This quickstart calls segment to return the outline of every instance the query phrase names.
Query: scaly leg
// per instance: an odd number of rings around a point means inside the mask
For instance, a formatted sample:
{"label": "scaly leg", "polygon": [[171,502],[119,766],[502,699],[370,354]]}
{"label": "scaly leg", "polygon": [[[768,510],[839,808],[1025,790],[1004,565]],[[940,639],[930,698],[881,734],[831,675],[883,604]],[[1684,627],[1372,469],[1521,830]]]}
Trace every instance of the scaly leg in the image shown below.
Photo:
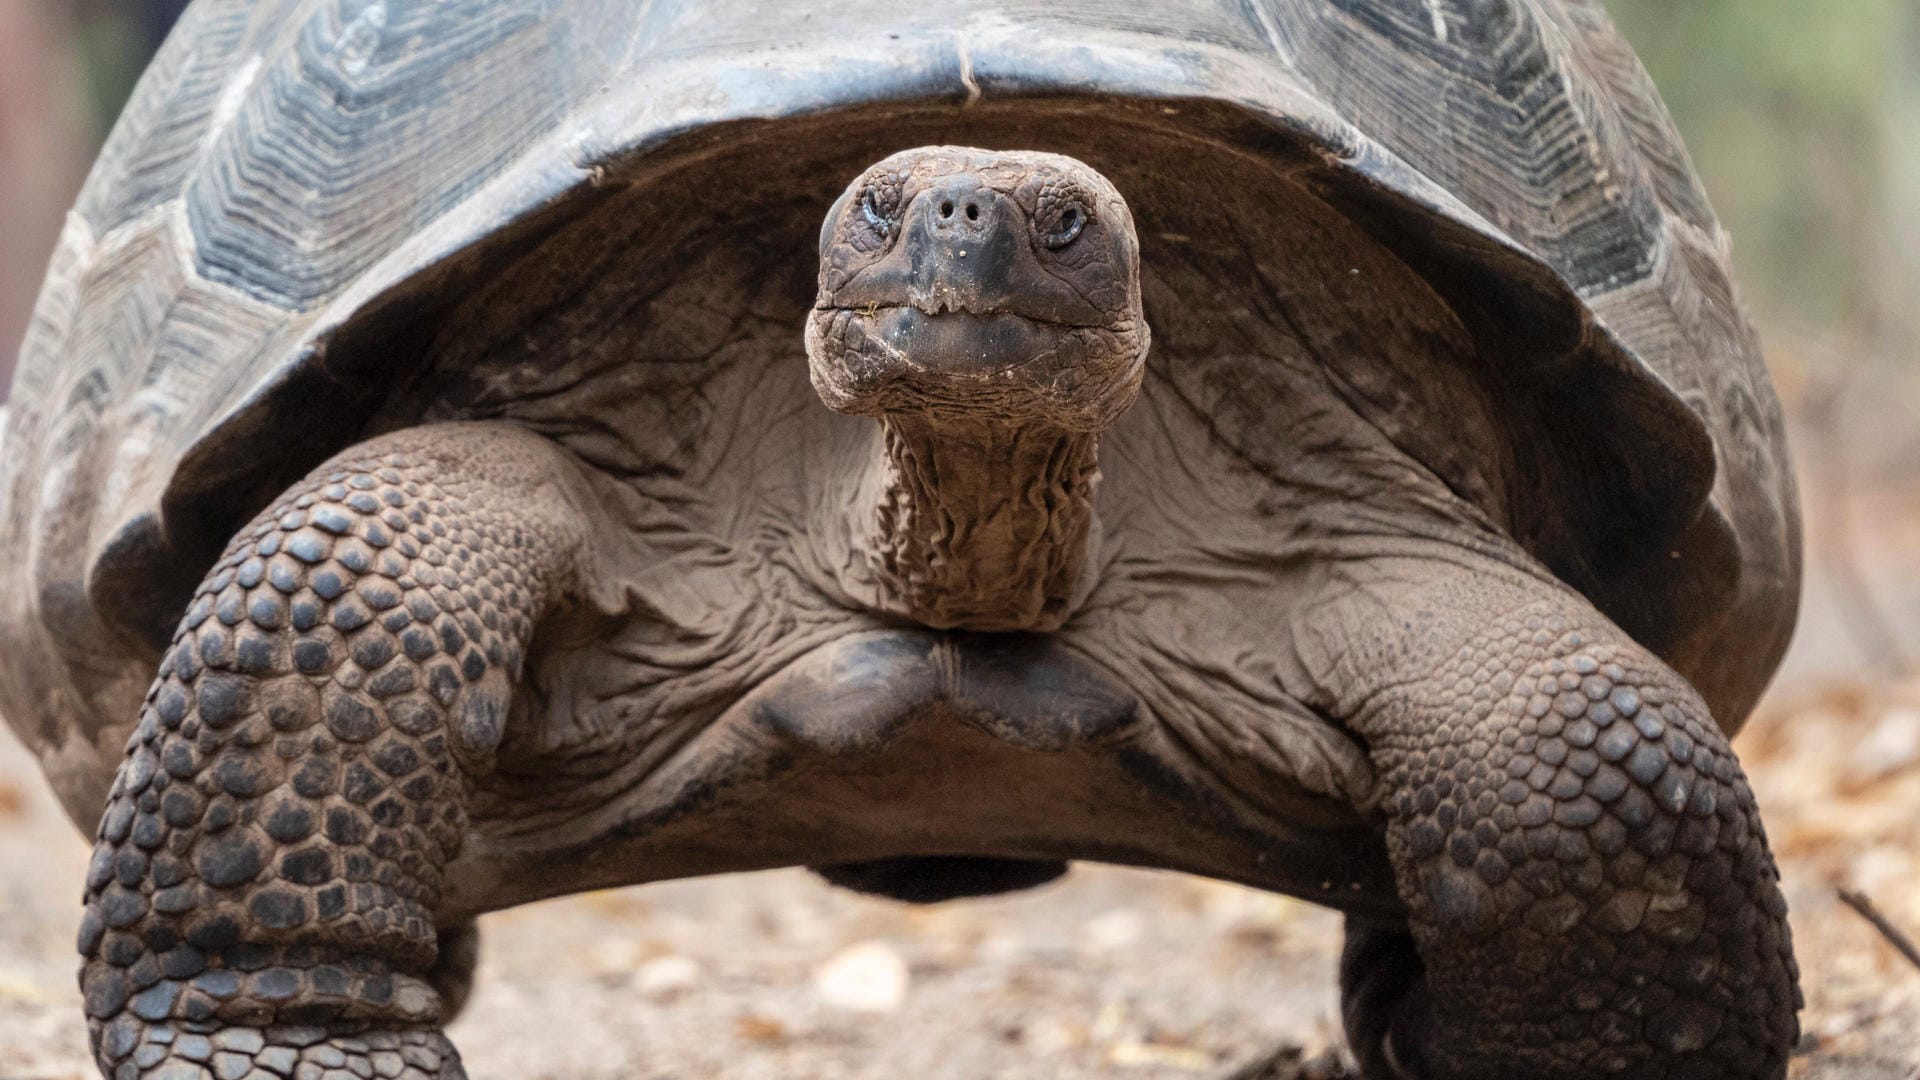
{"label": "scaly leg", "polygon": [[1366,740],[1379,772],[1390,856],[1411,918],[1407,928],[1352,924],[1343,972],[1349,1037],[1374,1072],[1426,1080],[1570,1080],[1622,1076],[1645,1080],[1778,1080],[1796,1039],[1799,1000],[1785,908],[1751,791],[1722,732],[1686,682],[1565,587],[1547,578],[1464,557],[1355,567],[1317,615],[1324,685],[1350,684],[1327,694],[1329,707]]}
{"label": "scaly leg", "polygon": [[437,935],[433,918],[442,864],[462,846],[468,779],[490,768],[533,627],[573,587],[584,545],[584,487],[572,463],[549,442],[504,425],[465,424],[403,431],[354,448],[318,470],[240,533],[194,599],[148,695],[98,832],[79,942],[85,1003],[99,1066],[111,1078],[462,1077],[462,1066],[440,1028],[472,968],[470,926]]}

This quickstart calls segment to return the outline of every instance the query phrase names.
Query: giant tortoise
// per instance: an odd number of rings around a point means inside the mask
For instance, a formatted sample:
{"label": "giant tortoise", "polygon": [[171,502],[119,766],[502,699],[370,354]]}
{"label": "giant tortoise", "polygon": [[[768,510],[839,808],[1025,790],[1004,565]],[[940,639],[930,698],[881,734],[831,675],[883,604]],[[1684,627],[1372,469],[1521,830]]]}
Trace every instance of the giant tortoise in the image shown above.
{"label": "giant tortoise", "polygon": [[67,223],[23,352],[0,461],[0,703],[97,847],[86,885],[81,982],[100,1069],[120,1077],[461,1076],[442,1026],[466,993],[478,914],[574,890],[797,864],[864,891],[925,902],[1035,885],[1086,859],[1168,868],[1272,889],[1344,911],[1343,1019],[1372,1078],[1780,1078],[1796,1038],[1797,982],[1777,874],[1729,741],[1778,662],[1796,610],[1798,531],[1777,406],[1728,274],[1727,245],[1650,82],[1594,0],[964,0],[930,5],[591,0],[198,0],[145,76]]}

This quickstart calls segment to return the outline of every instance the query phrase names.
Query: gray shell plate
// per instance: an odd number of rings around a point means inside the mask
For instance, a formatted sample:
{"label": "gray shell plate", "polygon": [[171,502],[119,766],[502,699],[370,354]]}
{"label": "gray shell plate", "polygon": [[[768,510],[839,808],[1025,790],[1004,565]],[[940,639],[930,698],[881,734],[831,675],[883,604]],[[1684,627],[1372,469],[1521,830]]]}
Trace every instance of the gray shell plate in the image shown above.
{"label": "gray shell plate", "polygon": [[1785,647],[1799,587],[1798,521],[1775,398],[1728,276],[1727,246],[1651,84],[1596,2],[1535,0],[973,0],[927,8],[858,0],[811,12],[802,4],[602,0],[198,0],[143,79],[69,219],[25,344],[0,454],[0,542],[13,556],[0,572],[0,708],[41,755],[76,817],[90,816],[182,598],[235,526],[295,476],[366,433],[366,419],[409,368],[389,347],[397,328],[428,323],[462,292],[602,196],[748,123],[795,123],[849,109],[968,110],[1076,98],[1169,126],[1199,125],[1220,151],[1294,156],[1290,174],[1363,223],[1463,313],[1570,466],[1530,494],[1549,508],[1535,552],[1696,683],[1729,729],[1743,720]]}

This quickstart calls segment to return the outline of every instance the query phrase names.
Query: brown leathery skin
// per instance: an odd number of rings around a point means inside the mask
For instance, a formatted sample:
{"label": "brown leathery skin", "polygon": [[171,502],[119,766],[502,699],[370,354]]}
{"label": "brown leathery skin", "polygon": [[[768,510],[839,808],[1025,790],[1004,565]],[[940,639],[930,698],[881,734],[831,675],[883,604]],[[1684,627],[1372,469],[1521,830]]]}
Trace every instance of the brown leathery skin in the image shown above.
{"label": "brown leathery skin", "polygon": [[562,455],[544,441],[493,424],[412,429],[356,447],[319,469],[244,529],[200,589],[149,693],[99,830],[78,944],[85,959],[81,977],[96,1053],[105,1076],[203,1077],[350,1075],[413,1078],[462,1076],[457,1055],[437,1029],[463,996],[473,963],[471,926],[452,931],[444,965],[433,919],[442,867],[466,839],[468,784],[491,769],[533,626],[576,573],[582,519]]}

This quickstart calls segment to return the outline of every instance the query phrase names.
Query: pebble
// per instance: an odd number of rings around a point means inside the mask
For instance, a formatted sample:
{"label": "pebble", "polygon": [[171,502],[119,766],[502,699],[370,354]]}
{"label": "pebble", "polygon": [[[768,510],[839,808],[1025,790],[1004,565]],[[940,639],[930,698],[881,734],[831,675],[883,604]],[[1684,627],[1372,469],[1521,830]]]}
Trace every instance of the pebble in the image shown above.
{"label": "pebble", "polygon": [[668,955],[656,958],[639,967],[633,978],[635,987],[644,994],[657,997],[669,997],[688,991],[697,984],[703,973],[700,964],[691,958],[681,955]]}
{"label": "pebble", "polygon": [[815,988],[825,1000],[834,1006],[852,1011],[875,1013],[894,1012],[902,1006],[909,988],[910,975],[905,961],[892,946],[880,941],[865,941],[848,946],[836,953],[817,969],[814,978]]}

